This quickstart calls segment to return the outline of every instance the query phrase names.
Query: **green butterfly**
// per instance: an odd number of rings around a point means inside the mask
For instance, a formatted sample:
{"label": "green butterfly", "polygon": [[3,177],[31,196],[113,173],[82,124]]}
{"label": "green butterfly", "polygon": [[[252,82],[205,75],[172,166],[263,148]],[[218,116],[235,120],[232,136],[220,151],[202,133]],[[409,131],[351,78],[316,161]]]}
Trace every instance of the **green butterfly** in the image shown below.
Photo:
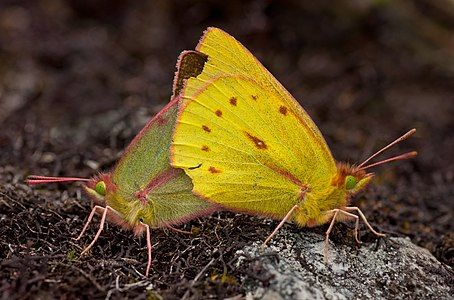
{"label": "green butterfly", "polygon": [[206,60],[206,56],[194,51],[185,51],[180,55],[177,65],[177,71],[174,81],[172,100],[158,113],[151,119],[130,144],[117,164],[111,172],[102,174],[89,179],[70,177],[29,176],[27,182],[32,185],[37,184],[59,182],[86,181],[85,189],[94,202],[93,208],[84,227],[77,240],[81,238],[95,214],[101,215],[100,226],[92,242],[83,250],[82,255],[88,252],[101,234],[106,220],[120,226],[125,229],[132,230],[136,236],[145,233],[147,242],[148,260],[145,275],[148,276],[151,265],[151,247],[150,228],[166,227],[176,229],[171,226],[182,224],[194,218],[212,213],[218,207],[196,197],[192,192],[193,186],[191,180],[183,171],[170,166],[169,157],[169,149],[180,99],[179,95],[185,80],[200,73]]}

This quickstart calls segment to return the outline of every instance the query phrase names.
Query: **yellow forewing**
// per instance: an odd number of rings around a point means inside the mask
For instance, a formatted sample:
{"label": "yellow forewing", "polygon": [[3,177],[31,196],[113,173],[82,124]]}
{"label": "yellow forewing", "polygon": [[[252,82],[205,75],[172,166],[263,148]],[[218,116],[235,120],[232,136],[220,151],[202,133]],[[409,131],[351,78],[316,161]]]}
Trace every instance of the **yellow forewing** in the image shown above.
{"label": "yellow forewing", "polygon": [[297,101],[293,97],[267,69],[240,43],[236,39],[225,32],[217,28],[208,28],[197,45],[196,50],[208,55],[208,61],[205,65],[202,73],[195,78],[190,78],[185,88],[184,95],[188,97],[194,96],[202,88],[209,82],[218,77],[228,75],[240,76],[252,79],[260,85],[265,90],[273,90],[280,96],[282,101],[301,119],[302,126],[306,127],[304,131],[312,140],[312,142],[318,144],[319,150],[323,152],[326,160],[330,160],[333,166],[335,164],[330,151],[326,144],[323,137],[315,124]]}
{"label": "yellow forewing", "polygon": [[183,168],[192,179],[195,193],[230,208],[278,216],[285,214],[294,204],[298,203],[302,189],[309,187],[315,194],[317,189],[326,189],[336,172],[336,166],[327,145],[315,125],[305,111],[266,69],[240,44],[232,37],[218,29],[212,28],[206,32],[197,49],[209,57],[200,76],[188,79],[183,94],[183,103],[180,109],[171,150],[172,154],[172,164],[176,167]]}

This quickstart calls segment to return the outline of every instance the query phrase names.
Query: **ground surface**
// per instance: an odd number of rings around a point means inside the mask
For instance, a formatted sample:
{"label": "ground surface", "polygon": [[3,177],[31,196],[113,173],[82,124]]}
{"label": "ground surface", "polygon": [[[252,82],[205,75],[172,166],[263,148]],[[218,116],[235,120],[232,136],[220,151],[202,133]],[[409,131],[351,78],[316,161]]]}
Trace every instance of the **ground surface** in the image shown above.
{"label": "ground surface", "polygon": [[[443,263],[454,265],[453,207],[454,193],[454,100],[453,11],[447,0],[379,2],[336,1],[337,5],[298,1],[254,1],[244,5],[242,1],[229,1],[229,7],[210,1],[116,1],[4,1],[0,6],[0,222],[1,294],[22,298],[52,295],[59,298],[70,298],[74,295],[99,298],[125,296],[142,298],[159,294],[165,297],[219,298],[241,294],[245,280],[254,280],[265,286],[270,278],[255,264],[238,269],[234,267],[233,254],[247,242],[264,239],[275,224],[269,220],[230,213],[221,213],[189,223],[182,229],[198,231],[191,237],[159,230],[153,232],[154,268],[150,279],[144,280],[136,271],[143,272],[146,256],[145,241],[110,225],[89,255],[79,260],[77,256],[97,230],[93,226],[82,241],[74,242],[90,210],[90,204],[77,186],[48,186],[33,190],[22,184],[27,174],[90,176],[112,167],[124,148],[152,114],[168,101],[176,58],[181,50],[193,48],[206,26],[220,26],[242,41],[299,100],[320,127],[336,159],[356,162],[412,127],[419,129],[417,135],[392,153],[416,149],[421,153],[417,159],[377,168],[377,178],[369,189],[354,199],[375,226],[392,235],[407,235],[417,244],[427,248]],[[340,224],[332,238],[337,243],[352,243],[351,239],[342,238],[348,228]],[[327,228],[295,229],[322,233]],[[363,240],[372,241],[373,237],[363,230]]]}

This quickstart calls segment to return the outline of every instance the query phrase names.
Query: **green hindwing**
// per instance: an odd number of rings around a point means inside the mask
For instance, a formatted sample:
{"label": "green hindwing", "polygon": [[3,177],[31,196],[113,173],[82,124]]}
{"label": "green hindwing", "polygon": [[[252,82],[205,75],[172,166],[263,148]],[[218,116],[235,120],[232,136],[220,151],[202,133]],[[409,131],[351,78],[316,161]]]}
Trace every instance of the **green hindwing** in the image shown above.
{"label": "green hindwing", "polygon": [[110,190],[110,195],[106,195],[107,204],[120,213],[129,224],[134,225],[141,221],[156,227],[166,225],[182,223],[194,217],[210,212],[215,208],[210,204],[192,194],[193,185],[189,177],[181,170],[174,169],[170,166],[169,151],[178,109],[181,87],[186,79],[200,73],[206,60],[205,56],[195,51],[185,51],[180,56],[177,66],[178,70],[174,82],[174,96],[170,103],[165,107],[153,118],[149,122],[134,139],[128,147],[109,178],[114,187]]}

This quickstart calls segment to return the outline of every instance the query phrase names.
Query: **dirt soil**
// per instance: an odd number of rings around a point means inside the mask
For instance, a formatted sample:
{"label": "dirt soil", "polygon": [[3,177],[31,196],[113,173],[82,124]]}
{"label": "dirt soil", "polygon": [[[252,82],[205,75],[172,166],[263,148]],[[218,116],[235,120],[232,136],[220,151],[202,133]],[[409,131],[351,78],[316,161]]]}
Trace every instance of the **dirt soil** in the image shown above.
{"label": "dirt soil", "polygon": [[[244,286],[252,281],[265,287],[271,278],[254,262],[240,269],[234,267],[234,253],[246,243],[266,238],[276,223],[266,219],[224,212],[190,222],[180,229],[193,231],[193,235],[176,234],[165,230],[153,230],[153,272],[147,280],[141,276],[146,263],[146,245],[144,240],[114,226],[108,226],[89,255],[79,258],[80,253],[98,230],[94,224],[81,241],[75,241],[90,211],[90,204],[78,185],[49,185],[32,189],[23,184],[28,174],[89,177],[112,167],[124,148],[150,117],[169,100],[176,59],[180,51],[193,48],[202,32],[208,25],[221,27],[243,42],[297,98],[319,126],[337,160],[357,162],[412,127],[418,128],[417,135],[386,155],[415,149],[420,153],[416,159],[376,168],[377,176],[371,187],[353,200],[377,228],[394,236],[408,236],[417,244],[428,249],[441,261],[452,266],[454,262],[453,204],[454,200],[454,50],[454,10],[449,1],[350,1],[275,1],[227,1],[228,5],[213,1],[127,1],[123,0],[67,1],[1,1],[0,8],[0,291],[3,299],[48,298],[157,298],[222,298],[244,293]],[[353,243],[351,236],[343,237],[350,226],[338,224],[333,237],[335,243]],[[323,232],[327,227],[309,229],[288,225],[292,230]],[[362,239],[369,242],[375,239],[363,228]]]}

